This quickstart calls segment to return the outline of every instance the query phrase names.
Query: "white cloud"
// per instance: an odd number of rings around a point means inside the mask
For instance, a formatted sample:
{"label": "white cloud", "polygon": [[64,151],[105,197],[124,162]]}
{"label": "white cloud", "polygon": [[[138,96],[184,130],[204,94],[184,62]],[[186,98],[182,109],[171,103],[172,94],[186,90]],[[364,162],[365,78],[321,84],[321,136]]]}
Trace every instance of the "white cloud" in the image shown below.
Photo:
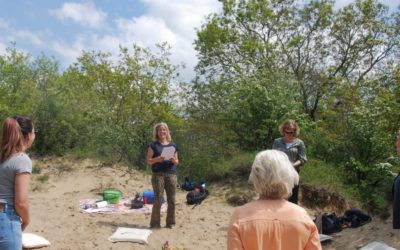
{"label": "white cloud", "polygon": [[[194,49],[193,43],[196,37],[196,28],[199,29],[204,21],[206,16],[212,13],[221,11],[221,3],[215,0],[193,0],[189,1],[175,0],[142,0],[148,7],[148,11],[144,16],[130,20],[119,20],[119,27],[126,26],[128,32],[124,40],[128,40],[150,48],[154,48],[154,44],[166,41],[171,45],[171,61],[174,65],[183,63],[187,66],[182,73],[182,77],[187,81],[192,79],[194,75],[193,68],[197,63],[196,52]],[[124,33],[123,28],[120,33]]]}
{"label": "white cloud", "polygon": [[[47,44],[41,41],[40,36],[26,31],[13,32],[20,40],[24,39],[44,49],[49,49],[59,57],[61,66],[65,67],[71,65],[78,57],[82,55],[82,51],[99,51],[112,54],[113,59],[119,55],[119,45],[129,48],[134,44],[154,50],[156,44],[167,42],[171,47],[171,63],[176,65],[183,63],[187,66],[181,74],[182,78],[187,81],[191,80],[194,75],[193,69],[197,62],[196,54],[193,44],[196,34],[195,28],[200,28],[206,16],[221,9],[221,3],[215,0],[192,0],[188,1],[176,0],[141,0],[146,6],[146,12],[139,16],[123,17],[113,20],[107,20],[107,14],[102,11],[98,2],[94,1],[86,1],[82,3],[66,2],[59,8],[49,12],[59,20],[70,20],[90,29],[80,30],[79,34],[72,33],[68,34],[69,42],[60,35],[57,35],[57,30],[47,38]],[[0,18],[0,29],[4,22]],[[56,41],[50,37],[57,37]]]}
{"label": "white cloud", "polygon": [[91,27],[92,28],[100,28],[104,22],[107,16],[108,15],[101,10],[96,8],[96,6],[91,2],[86,2],[82,4],[69,2],[70,3],[64,3],[61,9],[55,10],[50,10],[50,13],[62,20],[70,19],[82,25]]}
{"label": "white cloud", "polygon": [[74,44],[67,44],[63,42],[57,41],[52,42],[51,46],[52,50],[53,50],[62,56],[64,60],[63,60],[62,64],[65,65],[70,65],[74,62],[75,62],[78,57],[81,56],[83,50],[88,50],[90,49],[85,49],[85,40],[84,36],[77,36],[77,37],[73,43]]}
{"label": "white cloud", "polygon": [[6,49],[8,47],[4,44],[0,42],[0,55],[4,55],[6,53]]}
{"label": "white cloud", "polygon": [[119,53],[119,45],[124,45],[124,41],[119,37],[111,35],[107,35],[99,37],[98,35],[93,35],[88,42],[90,44],[86,47],[89,47],[93,49],[91,50],[98,50],[104,52],[108,52],[112,54],[113,56],[117,57]]}
{"label": "white cloud", "polygon": [[5,20],[0,17],[0,29],[8,30],[9,29],[9,25],[8,24]]}
{"label": "white cloud", "polygon": [[155,16],[165,20],[167,26],[182,36],[189,37],[193,39],[195,38],[195,34],[194,29],[195,27],[199,28],[204,21],[206,16],[221,9],[221,3],[215,0],[193,0],[189,1],[175,0],[142,0],[149,5],[149,12],[147,15]]}
{"label": "white cloud", "polygon": [[39,33],[37,34],[27,30],[17,30],[4,20],[4,19],[0,18],[0,32],[1,42],[3,42],[3,46],[5,46],[4,43],[16,42],[18,46],[18,42],[21,41],[21,43],[27,43],[32,44],[36,46],[42,46],[43,44]]}
{"label": "white cloud", "polygon": [[165,20],[159,18],[154,16],[142,16],[138,18],[134,18],[130,20],[122,19],[117,20],[117,28],[120,36],[125,43],[130,43],[134,42],[141,46],[148,47],[152,47],[158,43],[168,42],[172,46],[176,44],[176,40],[174,32],[166,26]]}
{"label": "white cloud", "polygon": [[43,42],[39,35],[36,34],[29,31],[23,30],[19,31],[17,31],[16,34],[15,34],[18,40],[28,41],[33,44],[40,46],[43,45]]}
{"label": "white cloud", "polygon": [[[78,38],[79,41],[74,42],[73,48],[68,48],[66,44],[64,50],[60,44],[57,44],[58,52],[68,56],[69,60],[75,56],[74,53],[80,53],[82,49],[88,48],[105,52],[110,52],[115,59],[119,52],[119,44],[130,49],[133,43],[145,48],[155,49],[155,45],[167,42],[171,47],[171,61],[174,65],[183,63],[187,66],[181,74],[184,80],[190,81],[194,75],[193,68],[197,63],[196,52],[193,45],[196,34],[195,28],[201,28],[201,23],[205,21],[205,16],[218,11],[221,9],[221,4],[214,0],[193,0],[189,1],[173,0],[141,0],[148,5],[148,12],[138,17],[126,18],[118,18],[113,24],[112,34],[108,33],[104,34],[100,33]],[[77,43],[80,45],[80,50],[75,49]]]}

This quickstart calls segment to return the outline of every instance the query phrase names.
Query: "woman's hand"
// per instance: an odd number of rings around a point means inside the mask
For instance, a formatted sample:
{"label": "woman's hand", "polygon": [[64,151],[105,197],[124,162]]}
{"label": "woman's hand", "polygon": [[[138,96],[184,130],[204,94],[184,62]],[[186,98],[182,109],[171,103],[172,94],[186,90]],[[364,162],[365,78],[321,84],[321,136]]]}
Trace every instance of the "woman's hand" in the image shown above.
{"label": "woman's hand", "polygon": [[28,226],[29,222],[30,221],[22,221],[21,224],[21,228],[23,232],[27,226]]}
{"label": "woman's hand", "polygon": [[176,152],[172,158],[171,157],[171,161],[174,165],[178,165],[179,163],[179,161],[177,153]]}
{"label": "woman's hand", "polygon": [[154,153],[150,146],[147,151],[147,156],[146,158],[147,164],[152,165],[152,164],[164,161],[164,157],[160,156],[152,158],[152,157],[154,154]]}
{"label": "woman's hand", "polygon": [[165,160],[165,157],[161,156],[157,156],[159,157],[156,157],[152,159],[154,164],[155,163],[161,162]]}
{"label": "woman's hand", "polygon": [[292,166],[297,169],[301,166],[302,162],[299,160],[295,161],[297,162],[292,163]]}

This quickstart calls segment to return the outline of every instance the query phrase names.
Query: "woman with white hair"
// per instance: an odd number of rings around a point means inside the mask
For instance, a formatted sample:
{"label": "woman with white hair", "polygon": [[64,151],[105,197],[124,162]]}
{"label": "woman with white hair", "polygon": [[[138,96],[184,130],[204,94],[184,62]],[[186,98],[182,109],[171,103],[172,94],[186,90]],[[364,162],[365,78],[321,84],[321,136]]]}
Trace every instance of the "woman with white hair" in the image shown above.
{"label": "woman with white hair", "polygon": [[299,175],[293,167],[286,154],[277,150],[266,150],[257,154],[253,163],[249,178],[249,182],[253,184],[255,190],[259,195],[259,199],[236,208],[231,218],[228,229],[227,244],[229,250],[242,249],[275,249],[286,250],[306,249],[310,250],[317,249],[322,249],[317,228],[315,224],[310,218],[305,210],[299,206],[286,200],[291,194],[293,186],[297,185],[299,180]]}

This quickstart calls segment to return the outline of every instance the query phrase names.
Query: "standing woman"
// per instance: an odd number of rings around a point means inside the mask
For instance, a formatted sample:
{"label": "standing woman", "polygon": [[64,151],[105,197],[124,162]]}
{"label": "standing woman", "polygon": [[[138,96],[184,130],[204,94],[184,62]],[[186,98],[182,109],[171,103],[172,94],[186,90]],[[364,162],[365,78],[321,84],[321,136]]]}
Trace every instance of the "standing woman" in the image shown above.
{"label": "standing woman", "polygon": [[[393,221],[393,229],[400,229],[400,165],[398,165],[397,168],[398,175],[394,179],[392,187],[393,213],[392,217]],[[396,145],[396,151],[398,156],[400,156],[400,133],[397,137],[395,145]]]}
{"label": "standing woman", "polygon": [[[175,222],[175,195],[177,183],[177,166],[179,163],[177,146],[171,142],[170,132],[166,123],[159,123],[154,126],[153,133],[153,140],[149,146],[147,152],[147,162],[152,168],[152,183],[154,194],[154,204],[152,210],[150,225],[151,228],[160,228],[160,212],[164,190],[165,189],[168,207],[167,208],[166,227],[173,229]],[[169,154],[165,152],[172,152]]]}
{"label": "standing woman", "polygon": [[234,250],[275,249],[286,250],[322,250],[317,227],[310,218],[305,209],[286,200],[291,193],[293,186],[298,183],[299,179],[298,173],[294,169],[286,154],[277,150],[265,150],[257,154],[252,165],[249,177],[249,181],[259,195],[259,199],[248,203],[235,209],[231,217],[228,228],[227,239],[227,250]]}
{"label": "standing woman", "polygon": [[28,194],[29,185],[32,169],[32,164],[31,160],[25,152],[32,144],[35,138],[35,132],[32,120],[21,116],[13,116],[5,119],[3,123],[3,127],[1,144],[0,167],[0,249],[5,250],[17,250],[22,249],[22,231],[26,228],[30,221],[29,211]]}
{"label": "standing woman", "polygon": [[[276,139],[273,144],[272,148],[282,151],[286,153],[292,165],[299,174],[300,172],[300,167],[307,161],[305,144],[302,140],[298,138],[300,134],[300,129],[297,123],[293,119],[288,119],[279,127],[279,131],[283,137]],[[289,201],[296,204],[298,203],[298,199],[299,185],[297,185],[292,189],[292,194],[289,198]]]}

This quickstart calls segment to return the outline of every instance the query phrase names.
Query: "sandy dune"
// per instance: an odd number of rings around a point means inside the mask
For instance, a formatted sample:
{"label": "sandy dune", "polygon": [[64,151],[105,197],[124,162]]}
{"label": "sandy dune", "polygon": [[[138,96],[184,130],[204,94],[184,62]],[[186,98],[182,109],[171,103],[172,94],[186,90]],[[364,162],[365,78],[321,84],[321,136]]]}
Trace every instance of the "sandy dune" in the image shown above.
{"label": "sandy dune", "polygon": [[[31,214],[31,222],[26,231],[40,235],[49,240],[52,245],[48,249],[86,249],[161,249],[162,245],[167,239],[173,247],[188,249],[226,249],[226,231],[230,216],[234,208],[226,203],[223,187],[210,186],[211,195],[201,204],[193,208],[185,203],[186,191],[177,190],[177,208],[176,212],[177,226],[173,229],[165,229],[165,214],[162,218],[162,228],[153,231],[149,238],[149,245],[143,245],[136,243],[125,242],[111,243],[107,238],[119,227],[148,228],[151,215],[145,214],[87,214],[79,212],[78,202],[83,199],[96,197],[104,188],[113,187],[121,190],[125,198],[133,197],[136,192],[151,190],[150,175],[133,170],[129,172],[126,166],[108,166],[94,160],[79,160],[63,157],[65,158],[56,158],[34,159],[34,165],[40,168],[42,172],[33,175],[30,194]],[[346,229],[335,235],[332,241],[323,245],[323,249],[356,249],[373,241],[382,241],[392,247],[400,249],[400,230],[391,230],[391,219],[384,221],[374,218],[372,222],[360,228],[352,229]],[[309,210],[311,216],[313,211]]]}

